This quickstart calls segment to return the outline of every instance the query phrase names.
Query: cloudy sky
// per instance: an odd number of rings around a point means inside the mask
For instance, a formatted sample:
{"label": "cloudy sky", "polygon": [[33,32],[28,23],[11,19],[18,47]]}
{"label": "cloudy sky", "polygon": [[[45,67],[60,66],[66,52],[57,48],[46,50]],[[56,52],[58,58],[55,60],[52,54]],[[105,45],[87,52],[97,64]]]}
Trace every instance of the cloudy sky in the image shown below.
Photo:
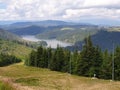
{"label": "cloudy sky", "polygon": [[120,19],[119,21],[120,15],[120,0],[0,0],[0,18],[1,22],[3,20],[49,20],[47,19],[56,20],[75,21],[85,22],[102,23],[111,23],[113,24],[120,23]]}

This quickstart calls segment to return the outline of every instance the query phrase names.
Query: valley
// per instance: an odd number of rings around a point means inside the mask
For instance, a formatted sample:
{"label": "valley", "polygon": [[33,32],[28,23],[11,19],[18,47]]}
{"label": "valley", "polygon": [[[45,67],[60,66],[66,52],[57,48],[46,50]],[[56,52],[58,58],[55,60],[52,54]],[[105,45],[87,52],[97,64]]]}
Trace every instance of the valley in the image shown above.
{"label": "valley", "polygon": [[[90,24],[75,24],[76,23],[58,22],[58,21],[45,21],[45,23],[46,25],[43,24],[42,25],[43,21],[40,23],[37,22],[37,24],[35,23],[35,24],[26,22],[23,23],[22,21],[21,23],[10,24],[9,26],[6,26],[4,24],[3,29],[0,30],[0,37],[2,38],[0,39],[0,52],[3,53],[7,55],[13,55],[22,60],[22,62],[16,64],[0,67],[0,81],[2,82],[0,84],[2,85],[0,87],[4,87],[4,85],[8,86],[8,88],[11,88],[11,90],[101,90],[101,87],[102,87],[102,90],[119,90],[120,88],[119,86],[120,85],[120,82],[118,81],[110,81],[111,78],[111,68],[109,69],[108,73],[104,73],[104,70],[106,70],[107,71],[108,69],[106,68],[111,67],[109,66],[110,62],[109,63],[105,63],[105,66],[104,65],[102,66],[102,62],[100,67],[105,67],[105,69],[102,68],[103,70],[102,73],[106,74],[104,76],[99,75],[101,74],[101,70],[98,74],[100,78],[98,79],[97,78],[92,78],[93,77],[93,73],[92,70],[94,70],[94,66],[90,67],[90,70],[88,69],[87,70],[89,70],[87,74],[88,75],[88,77],[83,77],[83,76],[86,76],[86,74],[79,74],[79,62],[82,62],[78,60],[82,60],[80,55],[82,55],[81,53],[79,53],[80,50],[82,52],[83,49],[83,45],[86,42],[84,41],[86,37],[89,37],[90,36],[92,41],[93,41],[93,44],[95,46],[99,45],[102,51],[103,56],[100,55],[100,52],[99,49],[97,49],[97,47],[90,47],[93,48],[93,50],[98,50],[98,51],[96,51],[97,54],[93,53],[94,51],[91,53],[90,58],[96,58],[95,60],[98,60],[97,58],[99,58],[100,57],[100,59],[98,59],[102,61],[102,60],[108,60],[107,62],[112,59],[111,54],[108,53],[108,52],[111,52],[113,48],[112,48],[113,41],[115,43],[115,48],[116,46],[120,45],[119,38],[120,33],[118,32],[119,27],[117,27],[117,30],[116,27],[101,27],[102,26],[90,25]],[[42,64],[44,65],[44,64],[46,65],[46,62],[47,62],[48,65],[47,67],[49,67],[49,63],[52,63],[52,65],[51,66],[55,67],[55,64],[58,64],[58,65],[56,65],[56,68],[60,66],[61,68],[60,69],[62,70],[58,70],[59,72],[54,68],[53,70],[49,69],[49,68],[41,68],[40,65],[42,66]],[[71,66],[72,73],[70,74],[70,71],[67,70],[70,68],[69,63],[70,61],[69,60],[74,60],[70,62],[72,63],[73,66]],[[43,47],[46,48],[47,46],[48,50],[40,48],[41,45]],[[65,60],[64,62],[61,62],[61,61],[56,62],[58,58],[59,60]],[[108,52],[107,52],[108,54],[105,54],[105,52],[104,51],[107,49],[108,49]],[[100,55],[100,56],[91,57],[94,54],[94,55]],[[36,54],[36,51],[37,51],[42,54]],[[40,60],[43,60],[46,61],[45,63],[41,61]],[[38,66],[32,66],[32,64],[38,65]],[[38,55],[42,55],[43,53],[44,57],[43,56],[42,57]],[[62,67],[61,66],[64,65],[63,69],[61,69]],[[118,73],[120,71],[117,69],[118,71],[115,72]],[[59,47],[62,47],[61,50],[58,46],[59,45]],[[51,53],[49,53],[49,50],[51,50]],[[49,60],[55,60],[55,61],[53,61],[53,64],[52,61]],[[115,79],[119,80],[119,77]],[[103,79],[109,79],[109,80],[103,80]],[[104,57],[104,54],[106,55],[106,57]],[[75,50],[78,50],[78,53]],[[85,64],[81,64],[81,66]],[[108,65],[107,67],[105,67],[106,65]],[[76,70],[78,70],[78,74]],[[62,51],[62,48],[63,48],[63,51]],[[88,53],[85,56],[88,55]],[[61,59],[61,56],[62,56],[62,59]],[[59,63],[62,63],[62,64],[59,64]],[[89,72],[91,72],[90,75]],[[108,77],[105,76],[108,75]],[[119,64],[118,65],[117,67],[119,66]],[[58,23],[56,24],[56,22]],[[4,29],[6,29],[5,31]],[[50,46],[51,48],[49,48]],[[96,48],[96,49],[94,49],[94,48]],[[50,56],[50,54],[52,55]],[[89,57],[87,57],[89,59]],[[30,61],[31,59],[32,61]],[[86,63],[88,63],[88,61]],[[37,64],[35,62],[37,62]],[[28,65],[26,63],[28,63]],[[31,64],[30,66],[29,64]],[[97,66],[99,65],[97,64]],[[64,72],[63,70],[65,70]],[[15,74],[14,72],[16,72]],[[71,52],[71,55],[70,52]],[[114,58],[117,59],[117,58]],[[114,62],[117,63],[117,62]],[[42,63],[42,64],[39,64]],[[119,50],[119,48],[118,49]],[[58,51],[57,50],[58,49]],[[119,58],[119,56],[118,57]],[[54,70],[55,69],[55,71]]]}
{"label": "valley", "polygon": [[[50,47],[55,48],[57,45],[58,44],[63,47],[67,47],[67,49],[74,51],[76,47],[80,50],[82,49],[81,46],[84,42],[84,39],[88,36],[90,35],[92,38],[93,44],[95,45],[99,45],[102,49],[103,50],[108,49],[110,52],[112,49],[112,42],[114,42],[117,47],[120,43],[118,39],[119,39],[119,27],[117,26],[110,27],[108,26],[102,26],[89,24],[75,23],[65,22],[61,21],[47,20],[46,21],[34,22],[21,22],[10,24],[8,28],[8,25],[7,25],[2,28],[7,29],[8,32],[15,33],[13,34],[20,36],[18,37],[25,36],[27,36],[27,38],[25,37],[23,38],[30,41],[40,41],[37,39],[39,39],[46,42],[40,42],[42,43],[36,46],[42,45],[48,46],[52,46]],[[33,37],[34,36],[36,37]]]}
{"label": "valley", "polygon": [[39,39],[34,36],[30,35],[25,35],[20,37],[22,37],[22,39],[35,42],[41,41],[45,41],[47,43],[47,47],[56,48],[57,48],[57,44],[58,45],[62,47],[71,46],[73,44],[70,43],[59,41],[55,39]]}
{"label": "valley", "polygon": [[0,90],[120,90],[120,4],[120,0],[74,0],[0,0]]}

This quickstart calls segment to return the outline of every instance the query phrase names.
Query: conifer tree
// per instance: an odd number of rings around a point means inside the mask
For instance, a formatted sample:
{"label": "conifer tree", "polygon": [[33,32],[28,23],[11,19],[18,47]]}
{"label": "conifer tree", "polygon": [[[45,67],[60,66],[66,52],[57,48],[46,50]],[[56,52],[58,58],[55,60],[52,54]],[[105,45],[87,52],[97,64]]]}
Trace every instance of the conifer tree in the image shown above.
{"label": "conifer tree", "polygon": [[92,42],[90,38],[91,37],[89,37],[85,39],[85,44],[82,51],[81,52],[81,59],[79,67],[80,65],[79,70],[78,74],[80,75],[89,76],[89,74],[91,69],[93,57],[94,48],[92,44]]}
{"label": "conifer tree", "polygon": [[43,52],[43,47],[41,45],[39,48],[38,46],[36,58],[37,66],[38,67],[43,67],[43,56],[42,58]]}
{"label": "conifer tree", "polygon": [[103,53],[103,61],[101,67],[101,73],[100,78],[109,79],[111,79],[112,73],[112,54],[110,54],[109,55],[108,50],[105,50]]}
{"label": "conifer tree", "polygon": [[90,76],[94,76],[95,73],[96,77],[100,77],[101,67],[103,61],[102,54],[102,53],[99,47],[98,46],[93,48],[94,50],[93,49],[93,53],[92,57],[93,55],[92,60],[91,64],[92,62],[92,64],[90,68],[89,75]]}
{"label": "conifer tree", "polygon": [[70,60],[70,51],[66,50],[64,50],[64,58],[62,68],[62,72],[69,72],[70,66],[69,64]]}
{"label": "conifer tree", "polygon": [[76,73],[80,74],[78,75],[90,76],[90,77],[94,76],[95,73],[98,77],[100,74],[100,70],[102,62],[102,57],[101,52],[98,47],[93,46],[90,36],[89,37],[85,39],[85,44],[82,51],[81,52],[81,60],[79,62],[78,68],[79,67],[77,71],[80,71]]}
{"label": "conifer tree", "polygon": [[53,52],[50,62],[49,68],[51,69],[49,70],[58,70],[56,69],[57,65],[57,60],[56,56],[57,52],[55,52],[57,51]]}
{"label": "conifer tree", "polygon": [[76,74],[77,72],[76,73],[77,69],[78,57],[78,51],[76,49],[73,53],[71,63],[71,72],[72,74]]}
{"label": "conifer tree", "polygon": [[29,66],[35,66],[34,63],[35,65],[36,57],[36,52],[33,50],[32,50],[29,56],[28,62],[27,62]]}
{"label": "conifer tree", "polygon": [[62,71],[62,69],[64,62],[64,53],[62,48],[58,46],[53,55],[52,56],[51,62],[50,65],[50,69],[53,70],[58,71]]}
{"label": "conifer tree", "polygon": [[114,72],[115,80],[120,80],[120,47],[117,47],[115,51],[114,62]]}
{"label": "conifer tree", "polygon": [[52,57],[52,50],[50,46],[47,50],[47,68],[49,69],[50,68],[50,64]]}

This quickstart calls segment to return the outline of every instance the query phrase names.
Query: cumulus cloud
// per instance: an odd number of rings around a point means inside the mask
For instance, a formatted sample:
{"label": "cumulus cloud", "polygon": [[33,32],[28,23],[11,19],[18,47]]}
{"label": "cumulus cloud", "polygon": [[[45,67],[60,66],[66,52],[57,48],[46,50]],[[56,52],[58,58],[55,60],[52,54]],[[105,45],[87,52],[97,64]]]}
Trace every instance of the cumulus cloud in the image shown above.
{"label": "cumulus cloud", "polygon": [[0,9],[0,20],[36,20],[53,19],[71,20],[75,19],[74,20],[78,19],[79,20],[85,18],[101,18],[116,19],[120,18],[119,16],[120,14],[120,5],[119,7],[120,0],[73,0],[75,1],[71,0],[0,0],[0,3],[2,3],[6,4],[6,8],[4,9]]}
{"label": "cumulus cloud", "polygon": [[77,18],[75,17],[80,18],[81,16],[81,18],[85,17],[83,18],[92,18],[90,17],[95,18],[105,18],[112,19],[116,19],[120,18],[119,14],[120,16],[120,10],[118,9],[111,9],[103,8],[99,8],[99,11],[98,8],[88,8],[90,9],[86,8],[88,9],[70,9],[66,10],[66,14],[62,16],[64,17],[62,18],[69,18],[67,19],[72,18]]}
{"label": "cumulus cloud", "polygon": [[85,0],[84,5],[82,6],[87,7],[107,7],[105,8],[109,7],[107,6],[115,8],[117,6],[118,8],[120,1],[120,0]]}

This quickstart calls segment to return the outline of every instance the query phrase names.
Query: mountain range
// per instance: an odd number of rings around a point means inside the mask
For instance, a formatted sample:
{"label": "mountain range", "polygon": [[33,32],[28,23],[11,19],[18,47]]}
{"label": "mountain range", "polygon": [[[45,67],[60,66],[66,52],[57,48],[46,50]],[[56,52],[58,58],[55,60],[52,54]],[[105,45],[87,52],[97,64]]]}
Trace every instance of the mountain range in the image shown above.
{"label": "mountain range", "polygon": [[7,24],[1,25],[0,26],[1,30],[0,28],[0,38],[11,39],[15,39],[19,40],[22,39],[18,36],[25,35],[33,35],[37,37],[37,38],[44,39],[55,39],[66,42],[74,43],[75,45],[68,48],[75,48],[77,46],[81,46],[81,45],[83,42],[84,38],[90,35],[94,44],[97,45],[99,45],[104,51],[104,49],[108,49],[111,50],[112,48],[112,43],[114,42],[116,46],[120,44],[120,39],[119,41],[120,33],[120,27],[118,26],[102,26],[96,25],[85,23],[79,23],[69,22],[54,20],[47,20],[43,21],[35,21],[19,22]]}
{"label": "mountain range", "polygon": [[0,39],[9,40],[13,40],[11,41],[15,40],[19,41],[22,40],[20,37],[6,30],[0,29]]}

